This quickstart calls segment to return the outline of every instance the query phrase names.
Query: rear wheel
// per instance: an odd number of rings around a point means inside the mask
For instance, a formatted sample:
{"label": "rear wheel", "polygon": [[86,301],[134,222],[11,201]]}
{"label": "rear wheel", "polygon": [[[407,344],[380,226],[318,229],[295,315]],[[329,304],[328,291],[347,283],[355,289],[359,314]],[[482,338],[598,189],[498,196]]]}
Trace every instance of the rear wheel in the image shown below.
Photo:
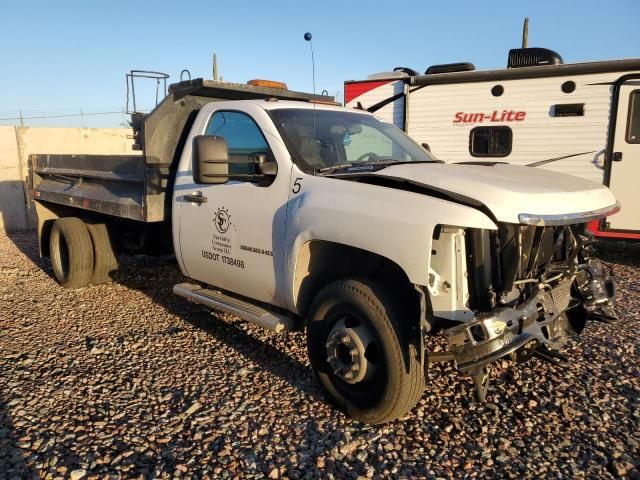
{"label": "rear wheel", "polygon": [[400,311],[382,288],[373,282],[357,280],[339,280],[329,285],[319,293],[312,306],[308,322],[308,348],[311,364],[325,390],[349,415],[365,423],[381,423],[393,420],[405,414],[417,404],[424,390],[424,375],[417,348],[408,339],[400,323]]}
{"label": "rear wheel", "polygon": [[86,226],[91,238],[93,246],[94,261],[93,272],[90,283],[94,285],[109,282],[111,279],[111,273],[117,269],[118,265],[114,249],[109,236],[107,225],[102,223],[88,224]]}
{"label": "rear wheel", "polygon": [[52,228],[49,241],[51,260],[54,274],[59,283],[66,288],[78,288],[87,285],[92,277],[94,260],[92,241],[86,226],[78,217],[57,218]]}

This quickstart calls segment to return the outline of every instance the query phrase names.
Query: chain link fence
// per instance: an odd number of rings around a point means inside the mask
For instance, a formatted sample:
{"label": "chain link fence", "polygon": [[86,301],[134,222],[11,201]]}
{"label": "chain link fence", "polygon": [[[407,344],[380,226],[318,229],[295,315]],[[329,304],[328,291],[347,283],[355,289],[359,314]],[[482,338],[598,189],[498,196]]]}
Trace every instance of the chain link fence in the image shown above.
{"label": "chain link fence", "polygon": [[[129,122],[130,118],[123,107],[103,108],[74,108],[39,110],[0,111],[0,126],[48,127],[70,127],[93,128],[130,128]],[[154,107],[141,106],[139,111],[149,111]]]}

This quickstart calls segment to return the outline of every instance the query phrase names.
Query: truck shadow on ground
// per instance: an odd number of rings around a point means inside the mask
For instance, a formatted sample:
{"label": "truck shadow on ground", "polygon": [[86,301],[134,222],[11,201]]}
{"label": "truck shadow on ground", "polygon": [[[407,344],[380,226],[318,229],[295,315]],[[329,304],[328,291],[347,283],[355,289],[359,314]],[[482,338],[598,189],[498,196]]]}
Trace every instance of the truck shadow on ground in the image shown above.
{"label": "truck shadow on ground", "polygon": [[[113,274],[113,282],[143,293],[153,302],[161,306],[169,313],[185,321],[226,345],[261,368],[275,375],[293,386],[302,393],[318,401],[327,402],[327,398],[313,379],[310,367],[297,360],[292,353],[270,344],[241,328],[240,324],[218,317],[219,313],[175,295],[172,290],[174,284],[190,281],[181,272],[173,256],[154,257],[143,255],[120,255],[118,271]],[[6,233],[15,245],[35,266],[43,271],[55,281],[49,259],[40,257],[37,245],[35,230]],[[279,334],[267,332],[268,338],[283,335],[296,335],[296,333]]]}
{"label": "truck shadow on ground", "polygon": [[55,280],[51,264],[48,258],[41,258],[39,252],[37,240],[37,233],[35,229],[29,229],[27,230],[9,231],[4,233],[12,242],[20,252],[32,262],[34,266],[46,273],[54,282]]}
{"label": "truck shadow on ground", "polygon": [[[281,334],[267,332],[264,340],[243,329],[241,323],[223,317],[219,318],[221,314],[177,296],[172,291],[173,285],[190,280],[182,275],[174,258],[170,256],[161,257],[133,256],[121,255],[119,259],[119,269],[114,275],[114,282],[143,293],[155,303],[162,306],[167,312],[187,322],[228,347],[264,370],[270,372],[291,385],[305,395],[322,402],[328,401],[313,379],[310,367],[302,363],[290,352],[267,342],[273,338],[275,344],[280,339],[280,335],[300,335],[292,332]],[[286,340],[285,344],[292,343]]]}
{"label": "truck shadow on ground", "polygon": [[[120,269],[114,274],[113,285],[105,288],[120,290],[124,287],[143,294],[152,302],[166,311],[162,316],[160,330],[153,332],[146,331],[150,342],[154,341],[153,335],[191,335],[195,334],[209,339],[207,348],[192,351],[194,362],[206,362],[207,350],[217,348],[234,351],[227,359],[232,370],[238,363],[253,364],[252,369],[261,370],[285,383],[297,392],[304,403],[328,403],[323,393],[312,377],[312,372],[295,349],[301,346],[301,333],[293,332],[280,335],[260,330],[256,327],[227,317],[217,318],[219,314],[173,294],[172,285],[185,281],[173,257],[128,256],[120,255]],[[21,448],[20,439],[26,427],[13,423],[8,411],[14,409],[6,404],[14,398],[10,392],[1,392],[7,394],[0,397],[0,478],[32,478],[43,472],[29,470],[29,450]],[[163,446],[162,452],[149,457],[132,456],[130,462],[136,461],[132,473],[151,472],[163,463],[168,471],[174,471],[176,464],[185,462],[181,458],[183,445],[176,439],[177,443]],[[10,233],[9,238],[31,263],[34,269],[41,269],[51,278],[52,272],[48,259],[40,259],[34,231]],[[226,398],[213,391],[205,378],[193,378],[193,389],[184,393],[180,400],[188,406],[203,395],[218,400]],[[70,469],[76,468],[83,460],[74,456],[74,449],[63,444],[37,453],[40,458],[70,458]],[[237,452],[240,458],[253,458],[259,471],[270,472],[270,463],[257,458],[251,447],[243,447]],[[317,426],[314,417],[309,417],[301,431],[301,438],[308,441],[316,435]],[[221,436],[211,448],[222,449],[223,443],[232,441]],[[102,339],[108,343],[127,332],[121,331]],[[247,383],[256,382],[252,374],[246,374]],[[11,370],[3,371],[0,367],[0,375],[12,376]],[[142,309],[147,302],[139,297]],[[183,355],[191,355],[188,350]],[[56,281],[52,278],[44,281]]]}

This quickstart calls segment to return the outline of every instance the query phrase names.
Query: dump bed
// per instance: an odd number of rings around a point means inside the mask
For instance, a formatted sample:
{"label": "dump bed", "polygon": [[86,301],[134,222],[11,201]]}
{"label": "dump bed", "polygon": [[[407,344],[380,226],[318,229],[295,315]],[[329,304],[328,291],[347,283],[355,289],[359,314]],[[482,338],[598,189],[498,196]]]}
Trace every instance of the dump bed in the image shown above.
{"label": "dump bed", "polygon": [[142,151],[142,155],[82,155],[67,155],[33,154],[29,160],[29,187],[33,200],[75,207],[103,214],[145,222],[161,222],[170,219],[171,193],[174,173],[185,141],[197,114],[202,106],[213,101],[269,98],[330,103],[334,101],[333,97],[296,92],[285,89],[197,79],[171,85],[167,96],[148,114],[133,112],[131,122],[135,143],[132,150]]}
{"label": "dump bed", "polygon": [[30,156],[30,177],[31,189],[34,200],[44,201],[134,220],[154,222],[163,220],[164,194],[167,188],[166,178],[162,178],[159,167],[146,165],[144,155],[62,155],[36,154]]}

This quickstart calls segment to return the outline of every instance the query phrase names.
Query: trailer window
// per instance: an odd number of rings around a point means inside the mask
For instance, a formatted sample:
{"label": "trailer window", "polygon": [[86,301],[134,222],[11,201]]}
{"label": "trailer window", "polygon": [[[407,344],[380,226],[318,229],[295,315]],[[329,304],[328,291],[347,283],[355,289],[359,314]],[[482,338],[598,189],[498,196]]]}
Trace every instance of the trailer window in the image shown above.
{"label": "trailer window", "polygon": [[628,117],[629,118],[628,123],[626,139],[627,143],[632,143],[636,144],[640,143],[640,90],[635,90],[630,93],[630,99]]}
{"label": "trailer window", "polygon": [[470,154],[475,157],[504,157],[510,155],[512,148],[512,131],[510,127],[504,126],[493,126],[491,127],[477,127],[471,130],[470,134],[469,147]]}

